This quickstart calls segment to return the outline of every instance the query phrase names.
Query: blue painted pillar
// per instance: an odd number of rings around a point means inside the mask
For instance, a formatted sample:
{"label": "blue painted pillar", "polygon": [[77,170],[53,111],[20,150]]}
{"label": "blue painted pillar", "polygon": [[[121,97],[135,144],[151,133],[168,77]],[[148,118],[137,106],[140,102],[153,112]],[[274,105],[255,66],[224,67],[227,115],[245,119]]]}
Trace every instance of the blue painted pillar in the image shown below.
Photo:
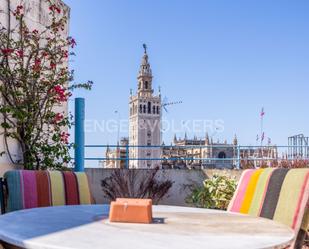
{"label": "blue painted pillar", "polygon": [[85,99],[83,98],[75,98],[75,152],[75,167],[74,171],[77,172],[83,172],[84,170],[85,144],[84,122],[85,118]]}

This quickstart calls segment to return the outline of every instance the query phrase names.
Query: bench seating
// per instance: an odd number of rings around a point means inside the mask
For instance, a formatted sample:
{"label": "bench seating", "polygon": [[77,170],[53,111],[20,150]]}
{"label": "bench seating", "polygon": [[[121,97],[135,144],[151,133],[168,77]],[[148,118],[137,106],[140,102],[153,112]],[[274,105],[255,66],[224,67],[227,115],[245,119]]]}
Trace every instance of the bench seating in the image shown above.
{"label": "bench seating", "polygon": [[17,170],[5,172],[4,177],[8,194],[7,199],[6,212],[16,211],[17,210],[41,207],[65,205],[69,205],[92,204],[92,197],[86,173],[78,173],[67,171],[62,172],[58,171],[39,171]]}
{"label": "bench seating", "polygon": [[254,216],[268,218],[284,224],[292,228],[298,236],[296,241],[295,248],[301,248],[302,242],[307,231],[309,219],[309,209],[308,205],[309,193],[309,168],[299,169],[281,169],[267,168],[265,169],[255,169],[245,170],[241,177],[236,191],[228,207],[228,211],[237,212]]}

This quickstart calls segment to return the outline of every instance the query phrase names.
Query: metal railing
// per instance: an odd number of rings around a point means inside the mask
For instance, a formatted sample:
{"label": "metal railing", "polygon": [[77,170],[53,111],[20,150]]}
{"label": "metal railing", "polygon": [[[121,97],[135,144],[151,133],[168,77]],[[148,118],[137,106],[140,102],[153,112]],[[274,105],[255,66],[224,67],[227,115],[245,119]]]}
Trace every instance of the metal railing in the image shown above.
{"label": "metal railing", "polygon": [[[101,157],[93,157],[87,156],[83,159],[86,161],[99,161],[103,162],[112,161],[116,162],[119,161],[123,163],[125,168],[129,168],[131,161],[156,161],[161,162],[161,164],[174,161],[183,162],[189,167],[193,165],[200,164],[200,168],[206,168],[216,164],[228,165],[235,168],[240,169],[242,163],[249,163],[257,165],[269,162],[282,161],[309,160],[309,146],[302,146],[302,154],[288,154],[288,152],[301,146],[278,146],[274,145],[260,146],[226,145],[172,145],[168,146],[164,145],[142,145],[138,146],[126,145],[84,145],[85,149],[89,149],[94,148],[103,150],[101,155],[105,155]],[[130,149],[160,149],[161,153],[161,157],[130,157]],[[117,156],[110,157],[106,156],[106,151],[108,149],[113,152]],[[165,152],[170,152],[179,153],[176,155],[169,155]],[[223,152],[219,158],[220,152]],[[205,157],[205,153],[209,155]]]}
{"label": "metal railing", "polygon": [[[131,161],[150,161],[171,162],[175,161],[187,162],[192,164],[198,162],[203,166],[207,167],[213,163],[224,162],[232,163],[232,166],[238,169],[241,168],[241,163],[246,162],[261,163],[270,161],[274,162],[280,160],[293,161],[301,159],[302,160],[309,160],[309,148],[308,144],[281,146],[272,145],[264,146],[247,146],[228,144],[230,145],[183,145],[185,146],[174,145],[168,146],[164,145],[134,146],[126,144],[124,145],[85,145],[85,132],[84,128],[85,112],[85,100],[82,98],[75,98],[75,140],[74,153],[75,171],[83,171],[85,161],[102,161],[111,160],[124,162],[124,168],[129,168]],[[109,157],[85,157],[85,149],[91,149],[89,148],[123,150],[120,156],[111,158]],[[135,157],[130,157],[130,149],[136,149],[134,148],[158,149],[162,152],[160,157],[146,157],[141,158]],[[204,153],[193,153],[192,150],[197,150],[195,149],[210,151],[206,157]],[[179,154],[175,156],[163,154],[167,151],[177,152]],[[229,150],[229,152],[224,154],[218,154],[220,150],[224,153],[224,151]],[[185,154],[179,155],[181,152]],[[197,158],[196,154],[200,154]],[[191,155],[189,151],[191,148]]]}

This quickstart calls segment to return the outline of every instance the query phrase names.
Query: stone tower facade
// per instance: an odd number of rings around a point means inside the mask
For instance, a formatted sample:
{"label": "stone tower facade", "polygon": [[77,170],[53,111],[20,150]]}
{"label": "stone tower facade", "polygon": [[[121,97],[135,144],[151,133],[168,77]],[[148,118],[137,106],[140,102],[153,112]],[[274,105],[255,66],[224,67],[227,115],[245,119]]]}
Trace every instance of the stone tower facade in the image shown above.
{"label": "stone tower facade", "polygon": [[[161,145],[161,94],[155,95],[152,84],[152,71],[149,63],[146,45],[144,45],[144,51],[137,79],[138,81],[138,89],[136,95],[132,96],[132,91],[129,102],[130,113],[129,124],[129,145],[133,147],[130,148],[129,156],[131,160],[129,164],[130,168],[153,168],[160,165],[160,160],[152,160],[150,159],[161,158],[161,148],[157,147],[148,147],[151,146],[157,146]],[[141,147],[135,147],[137,146],[143,146]],[[141,160],[135,160],[137,159],[143,159]]]}

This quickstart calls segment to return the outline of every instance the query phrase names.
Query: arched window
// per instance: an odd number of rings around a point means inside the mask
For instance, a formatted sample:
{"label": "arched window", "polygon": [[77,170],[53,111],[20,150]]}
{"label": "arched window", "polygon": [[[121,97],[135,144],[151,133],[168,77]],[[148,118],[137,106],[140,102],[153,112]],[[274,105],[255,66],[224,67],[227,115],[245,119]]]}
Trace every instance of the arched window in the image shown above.
{"label": "arched window", "polygon": [[143,108],[143,113],[146,113],[146,105],[144,105]]}
{"label": "arched window", "polygon": [[157,108],[157,114],[160,114],[159,106],[155,107]]}
{"label": "arched window", "polygon": [[148,87],[148,81],[145,81],[145,88],[147,91]]}
{"label": "arched window", "polygon": [[143,109],[142,111],[143,108],[141,104],[140,107],[140,113],[142,113]]}
{"label": "arched window", "polygon": [[153,114],[156,114],[156,108],[157,107],[153,106]]}
{"label": "arched window", "polygon": [[226,158],[226,153],[222,151],[218,154],[218,158]]}
{"label": "arched window", "polygon": [[151,102],[148,102],[148,114],[151,114]]}

